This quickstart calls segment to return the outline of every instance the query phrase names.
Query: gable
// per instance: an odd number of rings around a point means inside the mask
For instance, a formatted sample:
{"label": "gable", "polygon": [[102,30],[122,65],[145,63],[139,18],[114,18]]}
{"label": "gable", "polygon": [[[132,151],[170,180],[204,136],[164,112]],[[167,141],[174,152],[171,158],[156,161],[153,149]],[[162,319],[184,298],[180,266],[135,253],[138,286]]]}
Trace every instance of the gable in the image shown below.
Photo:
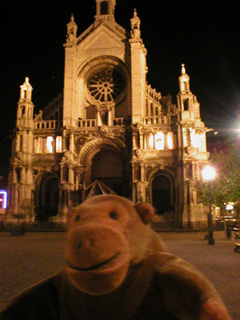
{"label": "gable", "polygon": [[118,34],[113,32],[113,31],[104,25],[103,24],[97,28],[79,44],[79,47],[81,47],[81,50],[98,49],[123,48],[122,47],[124,46],[122,37],[121,39]]}

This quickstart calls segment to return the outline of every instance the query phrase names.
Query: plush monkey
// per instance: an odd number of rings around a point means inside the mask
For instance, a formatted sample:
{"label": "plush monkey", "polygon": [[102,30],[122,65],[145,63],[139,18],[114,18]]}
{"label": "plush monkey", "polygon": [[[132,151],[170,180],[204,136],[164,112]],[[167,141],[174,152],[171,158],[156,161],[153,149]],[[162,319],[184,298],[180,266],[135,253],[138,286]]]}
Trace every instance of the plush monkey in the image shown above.
{"label": "plush monkey", "polygon": [[230,320],[230,317],[219,296],[214,288],[202,274],[187,262],[169,253],[158,235],[151,229],[150,224],[154,211],[151,205],[145,203],[133,204],[130,200],[114,195],[100,195],[87,200],[74,209],[68,227],[66,246],[66,269],[62,272],[43,281],[24,292],[9,305],[0,315],[1,320],[19,319],[30,320],[136,320],[197,320]]}

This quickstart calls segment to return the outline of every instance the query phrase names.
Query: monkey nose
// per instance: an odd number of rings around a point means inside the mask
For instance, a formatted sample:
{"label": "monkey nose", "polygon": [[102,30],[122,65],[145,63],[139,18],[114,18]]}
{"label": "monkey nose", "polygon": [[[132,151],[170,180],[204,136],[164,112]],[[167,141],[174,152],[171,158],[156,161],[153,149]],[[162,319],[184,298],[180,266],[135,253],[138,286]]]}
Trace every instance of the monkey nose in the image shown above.
{"label": "monkey nose", "polygon": [[89,238],[90,239],[85,239],[78,243],[77,248],[78,249],[82,249],[80,248],[85,249],[91,249],[94,245],[94,240]]}

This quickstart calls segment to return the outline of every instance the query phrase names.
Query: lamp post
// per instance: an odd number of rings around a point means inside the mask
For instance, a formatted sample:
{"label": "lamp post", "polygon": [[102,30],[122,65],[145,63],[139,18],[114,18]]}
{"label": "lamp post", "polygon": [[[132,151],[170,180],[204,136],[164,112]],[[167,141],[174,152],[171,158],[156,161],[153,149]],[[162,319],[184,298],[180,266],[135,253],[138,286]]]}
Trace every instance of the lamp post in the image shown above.
{"label": "lamp post", "polygon": [[208,244],[210,245],[214,245],[215,240],[214,240],[213,236],[213,232],[212,213],[212,207],[211,188],[211,181],[215,178],[216,174],[216,172],[214,168],[208,165],[202,170],[202,174],[203,180],[208,182],[208,197],[209,205],[208,222],[209,236],[208,240]]}

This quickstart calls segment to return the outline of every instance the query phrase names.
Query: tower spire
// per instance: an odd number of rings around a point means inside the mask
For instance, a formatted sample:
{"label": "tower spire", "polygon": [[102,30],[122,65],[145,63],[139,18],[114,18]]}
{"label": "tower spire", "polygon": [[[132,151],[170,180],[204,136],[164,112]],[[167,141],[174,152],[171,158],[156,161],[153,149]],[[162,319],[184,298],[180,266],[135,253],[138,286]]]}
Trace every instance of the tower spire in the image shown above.
{"label": "tower spire", "polygon": [[31,102],[32,95],[32,91],[33,89],[30,83],[29,82],[29,78],[27,77],[25,77],[25,81],[20,87],[20,101],[26,101]]}
{"label": "tower spire", "polygon": [[189,93],[190,91],[190,78],[186,72],[185,64],[182,64],[181,67],[181,75],[179,77],[179,87],[180,93]]}
{"label": "tower spire", "polygon": [[185,64],[182,64],[181,67],[181,72],[182,76],[184,74],[186,74]]}
{"label": "tower spire", "polygon": [[29,78],[25,76],[25,81],[20,87],[20,98],[18,102],[17,117],[17,127],[26,128],[31,128],[33,124],[33,112],[34,106],[32,102],[32,92],[33,88],[29,82]]}

